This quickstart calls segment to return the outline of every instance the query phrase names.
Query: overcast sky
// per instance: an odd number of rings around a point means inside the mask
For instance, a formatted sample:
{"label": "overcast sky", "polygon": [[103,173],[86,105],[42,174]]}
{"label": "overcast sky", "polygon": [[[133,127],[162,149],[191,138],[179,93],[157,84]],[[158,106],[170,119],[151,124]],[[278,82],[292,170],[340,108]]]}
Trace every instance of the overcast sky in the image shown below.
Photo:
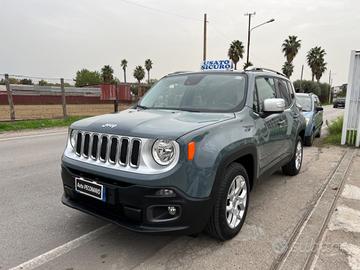
{"label": "overcast sky", "polygon": [[[293,81],[300,77],[301,65],[305,65],[304,79],[311,79],[310,71],[306,64],[306,53],[312,46],[322,46],[327,52],[326,59],[328,69],[321,81],[328,81],[328,70],[332,70],[335,85],[346,82],[349,65],[350,50],[360,49],[360,0],[354,0],[234,0],[101,0],[0,0],[0,73],[20,74],[43,77],[57,77],[74,78],[76,71],[82,68],[99,71],[103,65],[108,64],[114,68],[116,76],[123,80],[120,64],[121,59],[125,58],[129,61],[128,77],[133,80],[132,71],[136,65],[143,65],[146,58],[153,59],[152,77],[159,78],[168,73],[179,70],[199,70],[202,57],[203,13],[208,13],[208,59],[227,59],[227,51],[231,40],[240,39],[246,47],[247,35],[247,18],[243,13],[257,11],[252,21],[254,26],[274,17],[275,22],[260,27],[252,32],[250,55],[250,61],[256,65],[280,70],[285,59],[281,52],[281,44],[288,35],[297,35],[302,41],[302,48],[294,60],[295,70],[292,77]],[[244,64],[245,56],[240,65]]]}

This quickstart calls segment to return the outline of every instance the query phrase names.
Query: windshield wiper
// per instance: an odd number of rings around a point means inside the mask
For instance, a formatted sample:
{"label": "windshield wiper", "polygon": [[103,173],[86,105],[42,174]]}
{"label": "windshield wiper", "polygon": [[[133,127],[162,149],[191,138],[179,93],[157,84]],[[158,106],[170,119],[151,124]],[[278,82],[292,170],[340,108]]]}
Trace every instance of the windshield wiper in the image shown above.
{"label": "windshield wiper", "polygon": [[148,109],[148,107],[141,105],[138,104],[136,107],[137,108],[143,109],[144,110]]}

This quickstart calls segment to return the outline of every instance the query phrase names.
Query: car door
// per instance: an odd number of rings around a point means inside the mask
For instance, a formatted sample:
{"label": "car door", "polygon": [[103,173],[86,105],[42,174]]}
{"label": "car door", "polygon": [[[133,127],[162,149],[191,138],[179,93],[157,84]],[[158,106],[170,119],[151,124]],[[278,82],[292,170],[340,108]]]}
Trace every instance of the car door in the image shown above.
{"label": "car door", "polygon": [[284,138],[282,139],[286,140],[284,147],[284,154],[285,156],[293,153],[293,142],[296,135],[297,129],[296,130],[297,125],[293,122],[299,117],[299,114],[294,113],[293,106],[296,106],[295,99],[295,94],[290,84],[287,80],[280,78],[275,78],[275,84],[278,98],[283,98],[285,101],[285,105],[286,109],[283,113],[284,123],[283,129]]}
{"label": "car door", "polygon": [[272,77],[261,76],[255,79],[254,108],[256,129],[257,131],[256,135],[257,135],[259,145],[258,148],[259,153],[260,173],[264,172],[278,162],[283,156],[285,151],[286,141],[284,137],[286,133],[286,120],[283,113],[276,113],[268,114],[264,112],[264,100],[270,98],[277,98],[275,83]]}
{"label": "car door", "polygon": [[313,96],[314,98],[314,112],[315,116],[314,118],[316,130],[319,130],[321,127],[323,119],[323,111],[317,111],[317,108],[321,108],[321,104],[319,98],[317,96]]}

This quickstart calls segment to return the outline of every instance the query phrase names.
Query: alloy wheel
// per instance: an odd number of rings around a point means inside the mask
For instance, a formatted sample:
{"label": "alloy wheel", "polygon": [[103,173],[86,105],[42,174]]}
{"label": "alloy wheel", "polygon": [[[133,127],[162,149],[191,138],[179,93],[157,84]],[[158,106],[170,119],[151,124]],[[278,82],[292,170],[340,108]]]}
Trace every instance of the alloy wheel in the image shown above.
{"label": "alloy wheel", "polygon": [[301,141],[298,141],[296,148],[295,159],[295,165],[297,170],[299,170],[301,166],[302,160],[302,145]]}
{"label": "alloy wheel", "polygon": [[241,175],[237,175],[231,183],[228,191],[226,207],[226,216],[227,222],[230,228],[234,229],[239,225],[244,216],[246,205],[248,193],[246,182],[245,178]]}

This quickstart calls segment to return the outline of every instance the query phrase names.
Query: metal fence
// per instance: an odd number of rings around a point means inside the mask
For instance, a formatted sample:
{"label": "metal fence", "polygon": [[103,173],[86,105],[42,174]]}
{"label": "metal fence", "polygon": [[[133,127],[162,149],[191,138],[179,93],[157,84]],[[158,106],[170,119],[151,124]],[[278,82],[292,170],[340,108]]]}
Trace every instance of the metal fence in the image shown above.
{"label": "metal fence", "polygon": [[344,118],[342,133],[341,144],[356,145],[354,146],[359,147],[360,143],[360,51],[351,51],[350,63],[347,93],[346,98]]}
{"label": "metal fence", "polygon": [[31,85],[17,84],[11,84],[12,78],[33,78],[28,76],[0,74],[0,81],[5,84],[0,86],[0,121],[32,119],[43,118],[51,118],[66,117],[70,115],[84,115],[88,116],[118,111],[119,107],[123,110],[138,99],[131,93],[130,84],[119,84],[113,85],[107,84],[103,84],[87,87],[79,87],[67,86],[62,78],[54,80],[52,84],[57,86],[48,85],[42,86],[35,83]]}

